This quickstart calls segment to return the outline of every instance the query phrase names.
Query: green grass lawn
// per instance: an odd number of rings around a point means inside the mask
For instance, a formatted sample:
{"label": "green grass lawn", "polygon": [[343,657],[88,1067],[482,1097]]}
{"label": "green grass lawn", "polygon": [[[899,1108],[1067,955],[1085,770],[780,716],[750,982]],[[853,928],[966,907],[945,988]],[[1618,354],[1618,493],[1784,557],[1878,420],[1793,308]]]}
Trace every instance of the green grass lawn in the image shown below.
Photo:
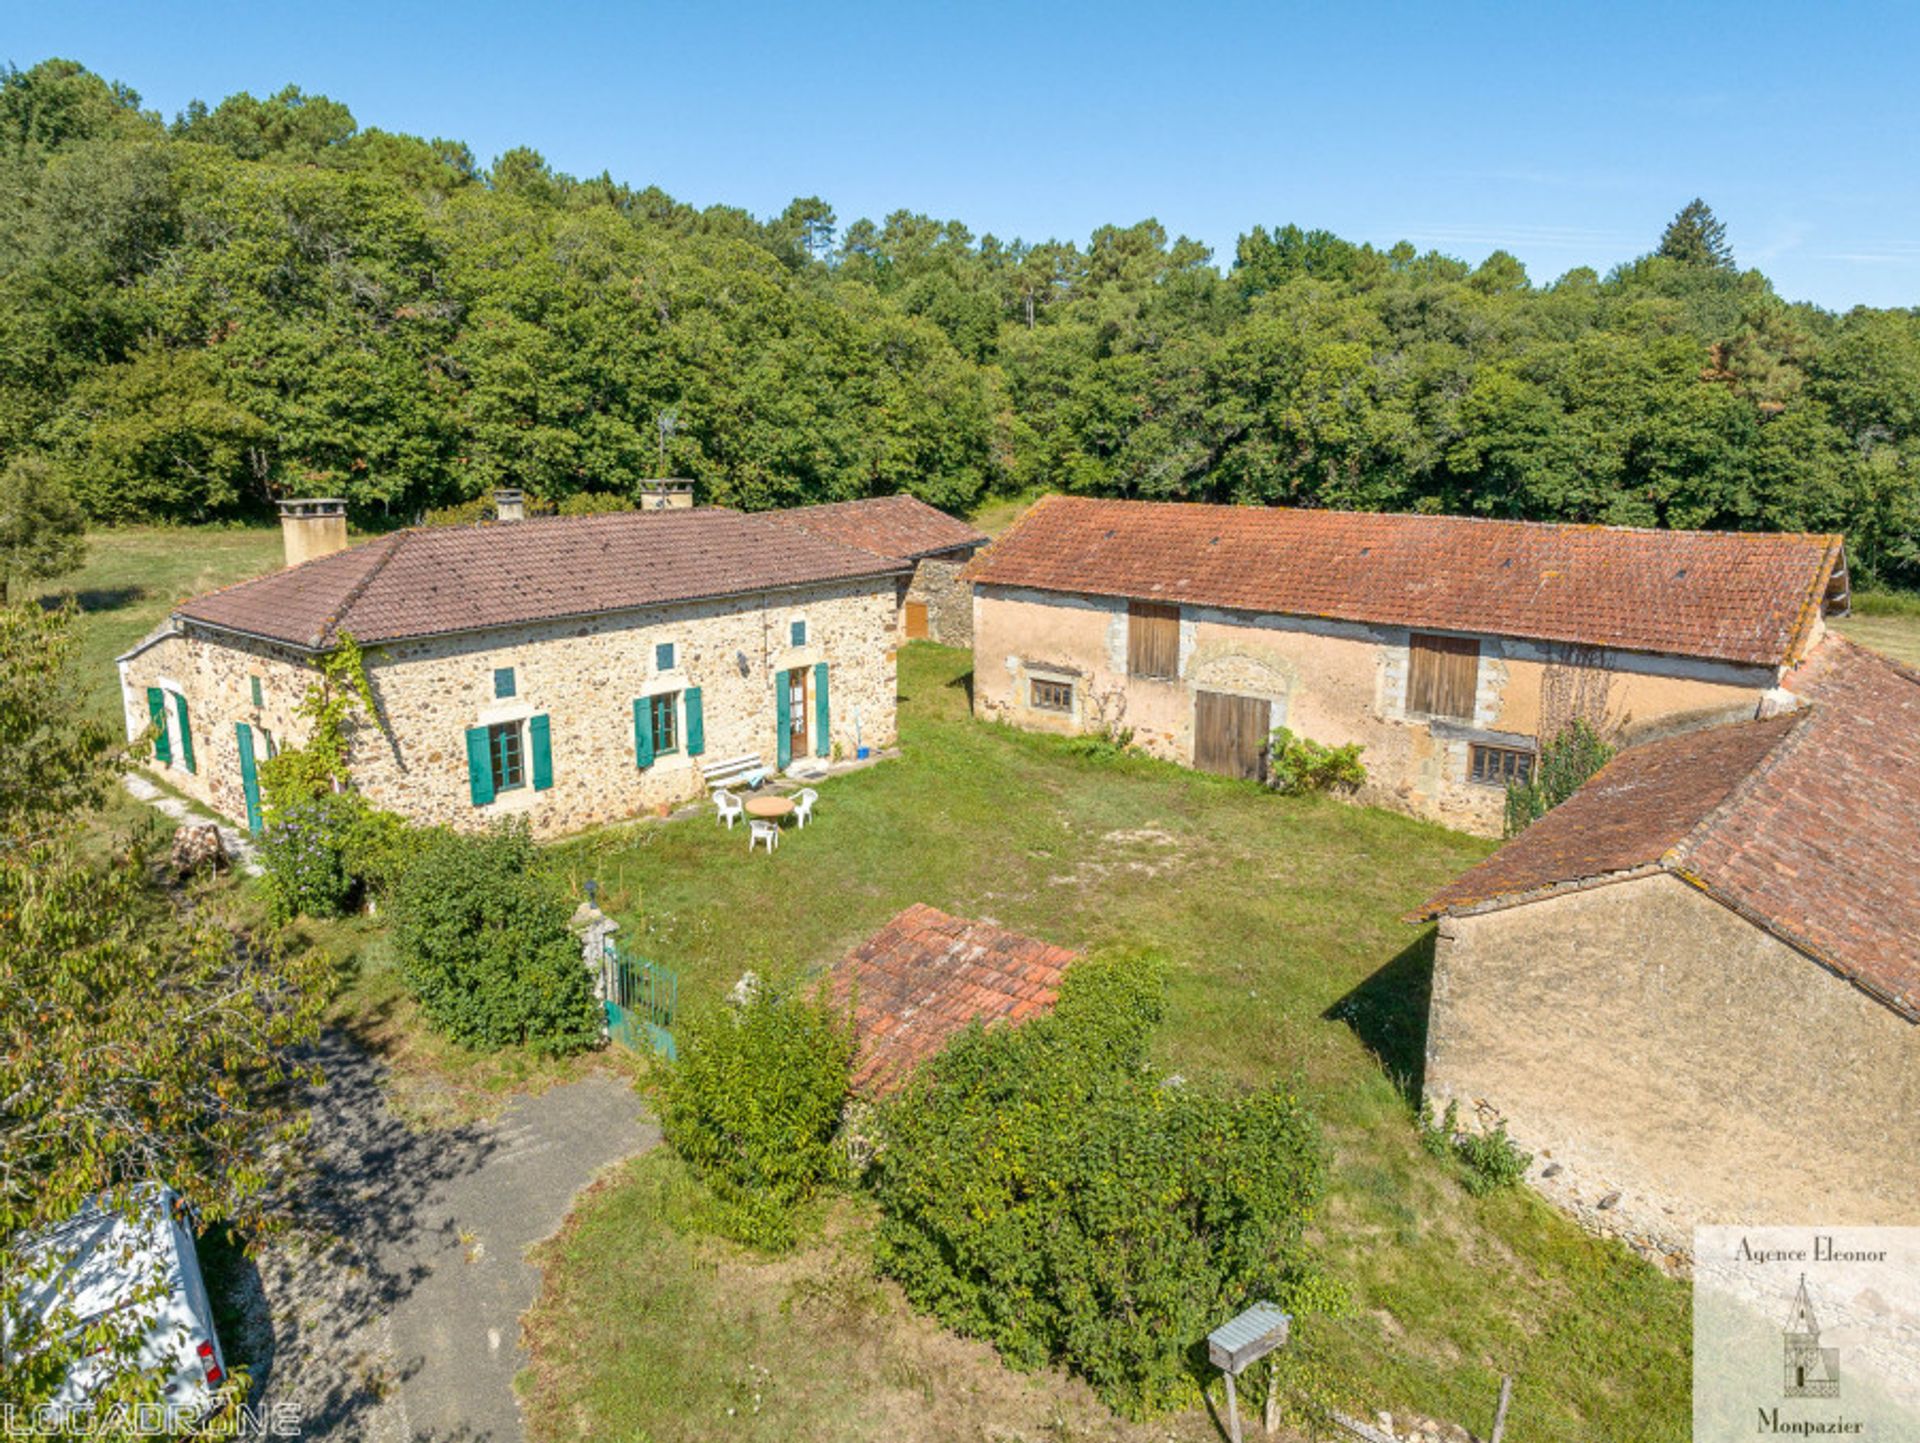
{"label": "green grass lawn", "polygon": [[[1331,1268],[1353,1292],[1353,1316],[1326,1330],[1329,1350],[1357,1400],[1487,1428],[1501,1373],[1516,1374],[1515,1439],[1670,1439],[1686,1433],[1688,1291],[1614,1245],[1592,1240],[1523,1190],[1477,1200],[1419,1147],[1406,1094],[1419,1085],[1429,936],[1397,919],[1433,888],[1488,852],[1492,844],[1409,819],[1328,800],[1286,801],[1258,788],[1143,759],[1093,761],[1057,741],[974,721],[968,706],[968,654],[918,643],[901,653],[901,757],[826,783],[815,823],[768,858],[708,818],[603,831],[555,849],[577,884],[594,878],[634,949],[679,971],[683,1006],[718,997],[747,969],[788,976],[827,964],[915,900],[1080,947],[1121,940],[1159,944],[1175,965],[1160,1059],[1183,1073],[1248,1084],[1297,1077],[1324,1121],[1334,1159],[1334,1184],[1319,1232]],[[757,1338],[782,1404],[763,1436],[968,1436],[921,1420],[907,1429],[882,1374],[901,1361],[838,1332],[840,1314],[817,1319],[800,1354],[779,1354],[754,1321],[793,1279],[829,1274],[865,1247],[856,1209],[835,1240],[797,1260],[762,1262],[689,1235],[658,1164],[648,1163],[596,1197],[549,1253],[550,1286],[529,1327],[539,1346],[529,1393],[540,1434],[695,1437],[720,1420],[679,1414],[674,1399],[719,1399],[741,1365],[730,1339]],[[676,1302],[659,1312],[643,1302],[652,1275],[673,1276]],[[663,1333],[676,1337],[671,1375],[659,1374]],[[836,1411],[811,1412],[795,1398],[831,1396]]]}

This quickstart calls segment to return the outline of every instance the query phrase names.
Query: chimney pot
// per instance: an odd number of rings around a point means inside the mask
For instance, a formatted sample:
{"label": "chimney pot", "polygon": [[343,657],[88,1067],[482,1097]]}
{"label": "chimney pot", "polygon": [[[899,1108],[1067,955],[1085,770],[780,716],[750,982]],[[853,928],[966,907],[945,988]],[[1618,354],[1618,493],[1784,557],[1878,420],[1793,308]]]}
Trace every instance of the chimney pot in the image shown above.
{"label": "chimney pot", "polygon": [[494,496],[496,519],[501,522],[518,522],[525,518],[524,495],[522,489],[504,487],[495,489]]}
{"label": "chimney pot", "polygon": [[641,510],[678,509],[688,509],[693,507],[693,481],[684,479],[660,479],[642,482],[639,490],[640,506]]}
{"label": "chimney pot", "polygon": [[346,503],[342,498],[300,498],[278,502],[282,528],[285,564],[290,567],[346,549],[348,545]]}

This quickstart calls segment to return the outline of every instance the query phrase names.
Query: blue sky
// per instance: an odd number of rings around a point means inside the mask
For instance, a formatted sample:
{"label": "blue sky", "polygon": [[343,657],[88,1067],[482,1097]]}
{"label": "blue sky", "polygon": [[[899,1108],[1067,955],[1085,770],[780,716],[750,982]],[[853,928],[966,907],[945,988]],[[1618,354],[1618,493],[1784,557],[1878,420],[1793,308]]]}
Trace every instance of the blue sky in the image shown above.
{"label": "blue sky", "polygon": [[775,213],[794,195],[821,194],[845,221],[904,208],[963,220],[979,233],[1083,239],[1095,225],[1150,217],[1213,246],[1224,265],[1241,231],[1291,221],[1386,245],[1402,237],[1474,260],[1505,246],[1543,283],[1577,265],[1608,266],[1651,248],[1667,218],[1697,192],[1726,220],[1739,261],[1765,269],[1784,295],[1833,307],[1920,304],[1920,5],[1614,3],[1585,6],[1278,4],[1196,7],[1134,3],[936,6],[689,3],[675,6],[469,3],[444,8],[393,3],[122,5],[10,0],[0,8],[0,58],[22,65],[61,54],[132,85],[162,113],[245,89],[263,95],[290,81],[347,102],[362,125],[465,139],[483,162],[516,143],[537,147],[558,169],[659,185],[683,200]]}

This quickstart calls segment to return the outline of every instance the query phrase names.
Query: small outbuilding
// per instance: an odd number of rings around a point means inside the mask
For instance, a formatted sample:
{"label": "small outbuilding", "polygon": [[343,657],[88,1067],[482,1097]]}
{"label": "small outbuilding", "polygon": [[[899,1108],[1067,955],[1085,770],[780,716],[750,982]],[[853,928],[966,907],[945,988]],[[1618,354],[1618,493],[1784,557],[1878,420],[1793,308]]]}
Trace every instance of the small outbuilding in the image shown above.
{"label": "small outbuilding", "polygon": [[776,520],[839,544],[857,547],[897,561],[910,570],[899,590],[899,628],[903,640],[926,639],[950,646],[971,647],[973,639],[973,599],[970,585],[962,581],[959,573],[990,538],[972,526],[908,494],[893,495],[787,509],[766,514]]}
{"label": "small outbuilding", "polygon": [[1920,1182],[1920,890],[1920,673],[1833,637],[1787,677],[1790,712],[1676,735],[1624,750],[1572,798],[1422,905],[1414,920],[1438,919],[1423,1090],[1435,1109],[1454,1101],[1469,1124],[1500,1122],[1536,1158],[1532,1175],[1551,1196],[1613,1230],[1683,1251],[1695,1224],[1899,1224],[1911,1222]]}
{"label": "small outbuilding", "polygon": [[854,998],[857,1053],[851,1082],[857,1094],[880,1097],[903,1083],[914,1067],[936,1054],[972,1023],[1014,1025],[1052,1010],[1064,975],[1080,954],[985,922],[961,919],[921,903],[903,910],[838,964],[833,975],[833,992],[839,999]]}

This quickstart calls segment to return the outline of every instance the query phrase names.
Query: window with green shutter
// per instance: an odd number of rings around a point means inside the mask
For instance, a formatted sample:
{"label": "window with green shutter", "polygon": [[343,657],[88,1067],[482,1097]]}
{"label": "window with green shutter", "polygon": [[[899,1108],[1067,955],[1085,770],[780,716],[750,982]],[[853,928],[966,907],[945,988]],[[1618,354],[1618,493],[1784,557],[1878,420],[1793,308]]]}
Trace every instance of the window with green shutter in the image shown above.
{"label": "window with green shutter", "polygon": [[673,753],[679,749],[679,734],[677,704],[679,692],[654,695],[648,699],[655,756]]}
{"label": "window with green shutter", "polygon": [[816,664],[814,671],[815,737],[815,754],[819,757],[828,757],[831,752],[829,692],[828,685],[828,664],[823,661]]}
{"label": "window with green shutter", "polygon": [[170,763],[172,759],[164,690],[158,687],[148,687],[146,691],[150,723],[155,733],[153,747],[155,759],[164,764]]}
{"label": "window with green shutter", "polygon": [[553,765],[550,740],[550,718],[544,714],[537,714],[527,720],[528,747],[531,753],[531,773],[533,789],[540,792],[551,788],[553,781]]}
{"label": "window with green shutter", "polygon": [[790,642],[793,647],[804,647],[807,643],[807,622],[803,619],[797,619],[790,622]]}
{"label": "window with green shutter", "polygon": [[180,762],[189,773],[197,773],[197,769],[187,702],[183,694],[175,692],[173,698],[177,714]]}
{"label": "window with green shutter", "polygon": [[465,735],[469,773],[471,802],[476,806],[485,806],[495,800],[491,755],[490,729],[484,726],[466,729]]}
{"label": "window with green shutter", "polygon": [[662,672],[674,670],[676,663],[676,645],[670,642],[656,643],[655,654],[655,670]]}
{"label": "window with green shutter", "polygon": [[698,756],[704,752],[704,724],[702,694],[700,687],[688,688],[684,695],[686,749],[689,756]]}
{"label": "window with green shutter", "polygon": [[262,679],[257,675],[249,676],[251,703],[256,709],[264,706]]}
{"label": "window with green shutter", "polygon": [[494,696],[498,699],[506,699],[515,697],[517,693],[517,681],[515,669],[511,667],[494,668],[493,677]]}
{"label": "window with green shutter", "polygon": [[525,786],[525,751],[522,724],[516,721],[491,725],[486,728],[492,794],[496,794]]}

